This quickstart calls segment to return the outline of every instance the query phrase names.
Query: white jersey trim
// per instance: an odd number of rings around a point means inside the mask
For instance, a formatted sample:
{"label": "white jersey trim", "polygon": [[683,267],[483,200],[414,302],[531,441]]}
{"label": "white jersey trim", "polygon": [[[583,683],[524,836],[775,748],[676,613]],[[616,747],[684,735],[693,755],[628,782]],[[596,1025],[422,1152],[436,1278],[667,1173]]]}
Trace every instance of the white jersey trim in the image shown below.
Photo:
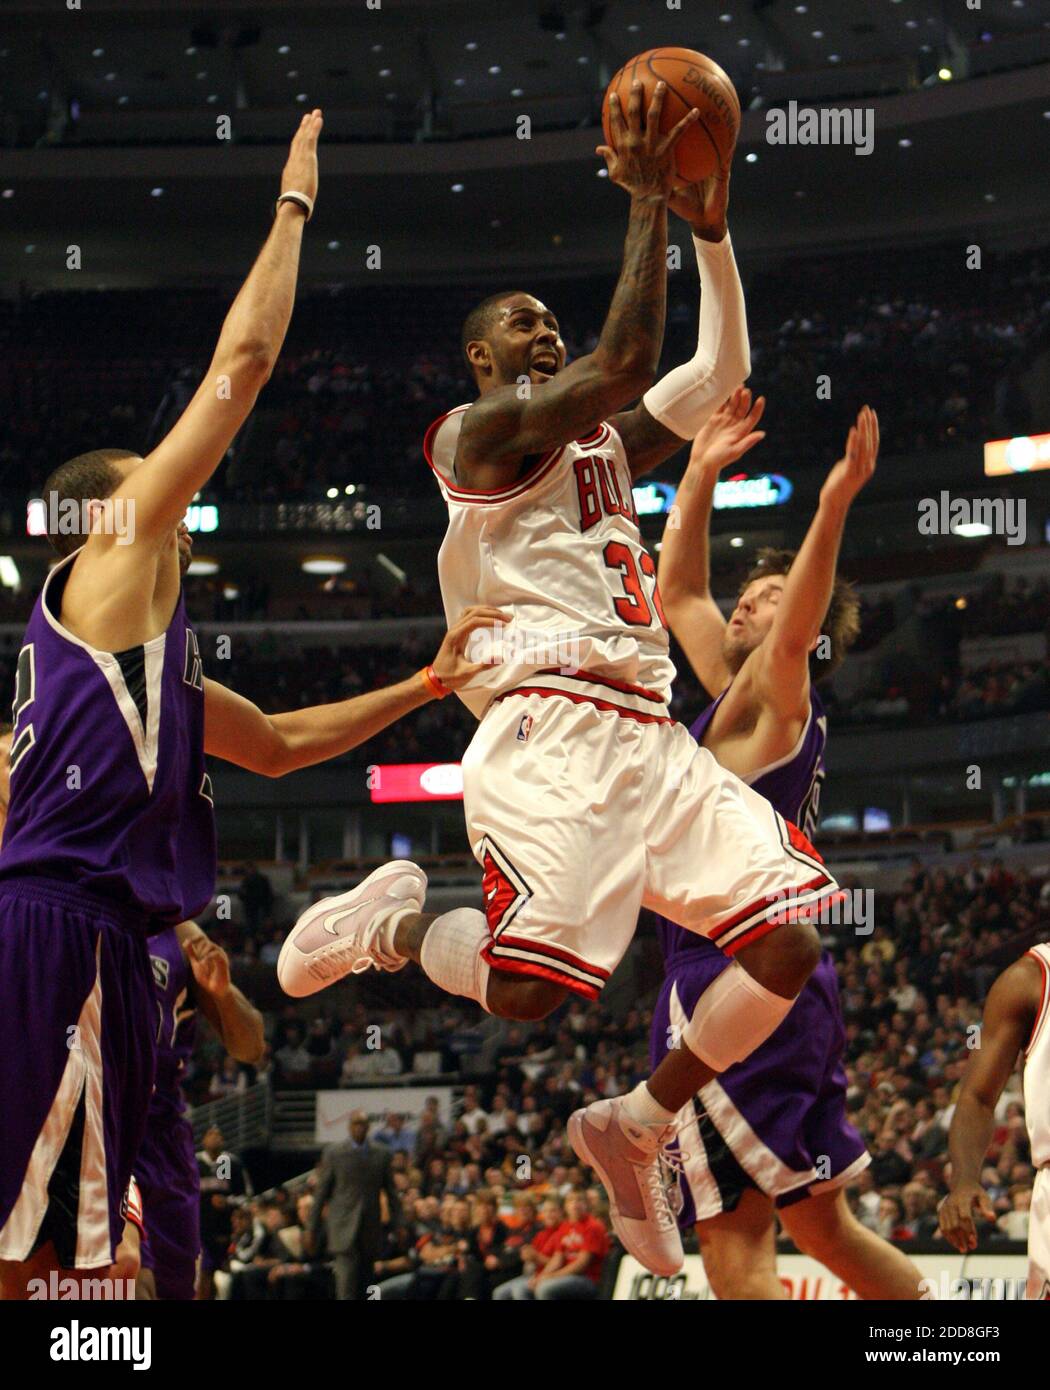
{"label": "white jersey trim", "polygon": [[747,774],[741,779],[748,785],[753,786],[758,779],[787,765],[799,756],[813,721],[813,706],[810,700],[808,716],[796,744],[790,752],[781,758]]}
{"label": "white jersey trim", "polygon": [[[423,450],[425,458],[435,475],[446,499],[467,505],[484,506],[498,505],[515,499],[534,487],[551,472],[560,460],[569,444],[576,443],[589,447],[599,447],[611,438],[612,428],[603,422],[591,434],[548,451],[528,471],[506,487],[490,490],[468,489],[457,483],[453,473],[454,447],[462,417],[472,402],[454,408],[436,419],[428,428],[424,437]],[[438,436],[444,424],[456,418],[455,433],[438,447]]]}
{"label": "white jersey trim", "polygon": [[145,729],[137,706],[128,689],[121,666],[115,654],[97,649],[65,628],[50,609],[49,590],[54,576],[64,567],[72,563],[83,547],[59,562],[50,572],[41,591],[41,608],[48,624],[59,637],[82,650],[89,655],[109,684],[116,703],[131,736],[137,759],[150,792],[153,788],[158,762],[161,692],[166,631],[142,644],[147,696],[147,725]]}
{"label": "white jersey trim", "polygon": [[1029,1057],[1039,1039],[1050,1015],[1050,944],[1037,944],[1026,953],[1038,961],[1042,971],[1042,988],[1039,1009],[1028,1041],[1024,1050],[1025,1058]]}
{"label": "white jersey trim", "polygon": [[101,933],[96,944],[96,978],[77,1021],[79,1046],[70,1047],[59,1084],[30,1156],[19,1195],[0,1234],[0,1258],[17,1261],[26,1260],[37,1237],[49,1204],[48,1185],[66,1145],[81,1096],[86,1099],[82,1141],[75,1263],[77,1268],[94,1268],[108,1264],[111,1258],[104,1128],[102,1122],[103,1100],[103,1076],[100,1035],[102,997],[100,967]]}

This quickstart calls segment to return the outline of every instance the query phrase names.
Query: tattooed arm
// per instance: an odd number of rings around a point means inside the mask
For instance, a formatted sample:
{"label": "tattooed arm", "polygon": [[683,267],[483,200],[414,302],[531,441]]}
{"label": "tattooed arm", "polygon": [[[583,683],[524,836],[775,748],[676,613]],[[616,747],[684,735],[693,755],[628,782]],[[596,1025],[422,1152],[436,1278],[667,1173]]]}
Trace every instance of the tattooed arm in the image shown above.
{"label": "tattooed arm", "polygon": [[655,378],[663,339],[666,299],[667,204],[673,190],[673,151],[679,137],[696,118],[692,111],[665,137],[659,136],[659,120],[666,89],[659,83],[643,126],[641,116],[642,89],[637,82],[630,96],[626,123],[614,97],[611,102],[612,147],[598,147],[607,162],[610,178],[631,194],[631,209],[621,274],[598,345],[592,353],[575,361],[550,380],[522,391],[516,386],[500,386],[484,392],[463,416],[455,463],[457,478],[468,488],[495,489],[516,479],[526,456],[560,446],[593,430],[602,420],[637,397]]}

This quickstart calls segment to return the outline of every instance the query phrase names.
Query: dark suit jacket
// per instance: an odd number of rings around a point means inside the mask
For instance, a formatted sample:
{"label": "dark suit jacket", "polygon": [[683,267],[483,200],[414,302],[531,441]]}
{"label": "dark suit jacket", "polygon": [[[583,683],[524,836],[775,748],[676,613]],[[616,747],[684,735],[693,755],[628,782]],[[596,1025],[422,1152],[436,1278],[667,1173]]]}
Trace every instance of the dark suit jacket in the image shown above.
{"label": "dark suit jacket", "polygon": [[348,1139],[325,1149],[323,1154],[311,1218],[311,1232],[316,1236],[321,1227],[323,1210],[327,1201],[326,1227],[328,1251],[335,1256],[355,1248],[366,1253],[377,1253],[383,1240],[379,1193],[386,1190],[392,1221],[397,1222],[400,1209],[399,1198],[393,1181],[392,1160],[388,1149],[367,1143],[356,1149]]}

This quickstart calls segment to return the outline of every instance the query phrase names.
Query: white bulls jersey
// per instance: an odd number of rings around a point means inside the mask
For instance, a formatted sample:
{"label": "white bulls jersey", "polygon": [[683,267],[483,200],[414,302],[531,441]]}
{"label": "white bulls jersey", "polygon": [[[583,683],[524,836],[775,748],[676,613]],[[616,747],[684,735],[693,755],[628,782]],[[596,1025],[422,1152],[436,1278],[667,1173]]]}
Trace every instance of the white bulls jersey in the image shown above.
{"label": "white bulls jersey", "polygon": [[446,617],[451,625],[471,604],[493,605],[514,615],[502,635],[501,661],[478,675],[459,695],[479,719],[495,696],[520,685],[536,672],[579,669],[602,679],[658,692],[665,702],[675,673],[656,586],[656,565],[641,540],[624,446],[616,430],[605,422],[590,435],[542,455],[524,475],[505,488],[486,492],[468,490],[457,483],[452,468],[466,404],[435,420],[426,434],[423,452],[435,472],[449,511],[449,526],[439,554],[439,576]]}
{"label": "white bulls jersey", "polygon": [[1039,1009],[1030,1040],[1026,1048],[1023,1082],[1025,1118],[1029,1135],[1033,1167],[1040,1168],[1050,1165],[1050,944],[1041,944],[1032,947],[1028,953],[1041,963],[1043,974],[1043,985]]}

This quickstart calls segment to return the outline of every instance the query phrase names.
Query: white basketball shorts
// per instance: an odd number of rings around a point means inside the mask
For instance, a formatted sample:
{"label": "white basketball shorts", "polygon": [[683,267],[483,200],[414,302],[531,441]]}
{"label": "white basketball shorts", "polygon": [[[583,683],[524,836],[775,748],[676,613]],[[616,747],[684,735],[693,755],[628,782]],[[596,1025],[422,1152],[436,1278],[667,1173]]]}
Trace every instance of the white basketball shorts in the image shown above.
{"label": "white basketball shorts", "polygon": [[465,812],[472,851],[482,866],[486,913],[491,939],[483,954],[492,968],[553,980],[588,998],[595,999],[631,942],[642,905],[710,939],[730,956],[785,921],[806,917],[840,891],[809,841],[671,719],[658,694],[589,675],[541,674],[491,704],[462,760]]}

